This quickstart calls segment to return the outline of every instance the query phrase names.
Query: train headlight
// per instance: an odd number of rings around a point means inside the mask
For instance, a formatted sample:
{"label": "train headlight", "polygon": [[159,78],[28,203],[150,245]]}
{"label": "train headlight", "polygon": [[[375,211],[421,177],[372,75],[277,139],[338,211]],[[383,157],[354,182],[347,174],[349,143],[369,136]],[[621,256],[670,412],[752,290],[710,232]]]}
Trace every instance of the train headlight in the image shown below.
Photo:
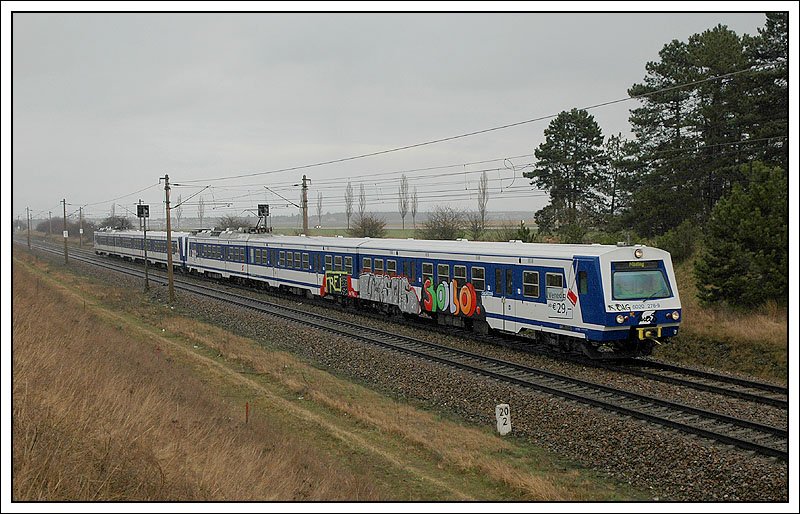
{"label": "train headlight", "polygon": [[618,324],[622,324],[625,321],[626,317],[621,314],[619,314],[618,316],[617,314],[616,320]]}
{"label": "train headlight", "polygon": [[673,320],[677,321],[680,317],[680,313],[677,311],[673,311],[670,316]]}
{"label": "train headlight", "polygon": [[643,254],[643,250],[641,248],[637,248],[634,252],[634,256],[638,259],[638,258],[642,258]]}

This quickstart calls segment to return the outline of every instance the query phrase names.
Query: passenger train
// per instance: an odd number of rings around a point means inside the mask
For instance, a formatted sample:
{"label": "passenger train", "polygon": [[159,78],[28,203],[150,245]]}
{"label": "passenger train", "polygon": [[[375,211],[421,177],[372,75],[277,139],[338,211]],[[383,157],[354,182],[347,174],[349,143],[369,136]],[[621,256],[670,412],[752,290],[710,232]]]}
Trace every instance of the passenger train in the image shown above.
{"label": "passenger train", "polygon": [[[321,297],[360,308],[379,308],[386,312],[434,318],[439,324],[463,327],[482,333],[493,331],[527,335],[563,351],[581,351],[592,359],[649,355],[654,346],[678,334],[682,311],[670,254],[648,246],[543,244],[515,242],[489,242],[289,236],[233,231],[172,232],[173,267],[182,272],[277,288],[309,296]],[[137,231],[100,230],[94,233],[95,253],[140,261],[144,259],[144,233]],[[167,240],[165,232],[147,232],[147,261],[167,265]]]}

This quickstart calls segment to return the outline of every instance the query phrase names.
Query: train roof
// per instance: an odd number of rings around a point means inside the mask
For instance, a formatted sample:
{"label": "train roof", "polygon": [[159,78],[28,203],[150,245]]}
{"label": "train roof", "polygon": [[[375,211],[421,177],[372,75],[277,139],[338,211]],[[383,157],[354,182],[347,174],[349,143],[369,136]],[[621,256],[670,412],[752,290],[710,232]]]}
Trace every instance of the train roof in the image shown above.
{"label": "train roof", "polygon": [[[620,250],[621,246],[594,244],[568,244],[524,243],[520,241],[498,242],[470,241],[465,239],[455,240],[441,240],[374,238],[357,238],[337,236],[292,236],[229,231],[202,231],[195,234],[184,232],[173,232],[173,237],[184,236],[192,236],[201,240],[237,241],[242,243],[259,242],[290,246],[301,245],[306,247],[345,248],[364,250],[375,252],[414,251],[419,252],[473,255],[489,255],[515,257],[529,257],[600,256]],[[142,235],[139,230],[108,232],[120,235]],[[166,232],[148,232],[156,236],[165,236]]]}
{"label": "train roof", "polygon": [[360,250],[383,251],[413,251],[435,253],[455,253],[471,255],[491,255],[515,257],[535,256],[540,257],[560,257],[566,255],[598,256],[620,250],[618,245],[524,243],[520,241],[498,242],[470,241],[465,239],[455,240],[440,240],[377,238],[363,238],[319,236],[290,236],[266,234],[253,234],[234,232],[222,232],[217,236],[200,233],[195,237],[217,237],[221,239],[271,243],[290,246],[301,245],[308,247],[343,248],[356,248]]}

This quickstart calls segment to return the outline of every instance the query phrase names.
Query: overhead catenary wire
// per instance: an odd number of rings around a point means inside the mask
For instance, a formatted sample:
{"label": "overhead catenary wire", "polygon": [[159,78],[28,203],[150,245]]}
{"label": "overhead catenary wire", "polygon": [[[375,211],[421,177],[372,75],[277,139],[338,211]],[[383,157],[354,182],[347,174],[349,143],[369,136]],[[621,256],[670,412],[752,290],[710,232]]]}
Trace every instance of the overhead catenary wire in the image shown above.
{"label": "overhead catenary wire", "polygon": [[[267,175],[305,169],[356,160],[420,147],[454,140],[506,129],[558,117],[559,112],[521,121],[456,135],[369,153],[314,163],[258,172],[244,173],[236,175],[192,180],[185,180],[182,182],[211,182]],[[744,73],[753,71],[766,66],[758,65],[740,70],[664,88],[658,90],[599,103],[580,108],[587,111],[601,107],[643,98],[674,90],[696,85],[710,81],[719,80]]]}

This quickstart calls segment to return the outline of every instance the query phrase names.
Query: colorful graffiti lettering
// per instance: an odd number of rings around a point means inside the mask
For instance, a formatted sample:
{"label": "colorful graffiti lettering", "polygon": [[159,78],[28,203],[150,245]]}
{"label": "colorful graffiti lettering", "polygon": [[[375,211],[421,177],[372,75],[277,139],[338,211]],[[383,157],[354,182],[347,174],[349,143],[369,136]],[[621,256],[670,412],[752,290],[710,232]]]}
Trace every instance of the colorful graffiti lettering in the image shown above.
{"label": "colorful graffiti lettering", "polygon": [[320,295],[324,297],[327,293],[353,297],[358,295],[352,286],[351,276],[345,272],[330,271],[332,272],[326,272],[320,288]]}
{"label": "colorful graffiti lettering", "polygon": [[423,288],[424,293],[423,304],[423,308],[427,311],[433,313],[438,311],[443,312],[448,312],[455,316],[462,315],[468,317],[481,314],[481,308],[478,304],[478,297],[472,283],[467,283],[459,289],[457,280],[453,279],[450,283],[442,282],[435,288],[430,279],[426,279]]}
{"label": "colorful graffiti lettering", "polygon": [[418,298],[416,292],[410,285],[406,277],[392,277],[384,275],[374,275],[370,273],[362,273],[359,277],[359,298],[398,306],[401,311],[410,314],[418,314],[421,312]]}

